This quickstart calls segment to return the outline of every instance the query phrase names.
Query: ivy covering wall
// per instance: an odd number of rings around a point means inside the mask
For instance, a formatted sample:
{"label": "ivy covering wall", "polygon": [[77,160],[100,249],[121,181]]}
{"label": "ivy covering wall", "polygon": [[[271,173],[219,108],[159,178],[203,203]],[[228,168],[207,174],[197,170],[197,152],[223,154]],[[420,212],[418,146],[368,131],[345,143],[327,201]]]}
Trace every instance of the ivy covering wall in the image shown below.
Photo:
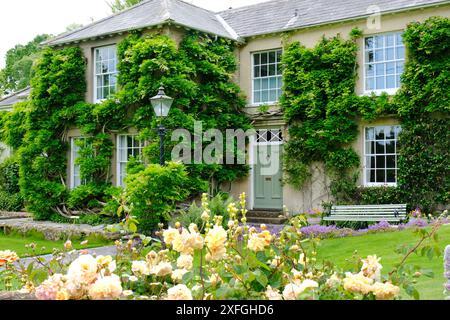
{"label": "ivy covering wall", "polygon": [[[298,42],[290,43],[286,48],[283,59],[285,88],[281,101],[288,124],[290,138],[286,145],[285,162],[287,181],[300,190],[311,175],[311,163],[323,162],[331,181],[331,192],[337,203],[390,203],[405,202],[412,206],[432,210],[449,203],[450,179],[449,129],[450,87],[450,22],[449,18],[435,17],[421,23],[411,23],[404,34],[404,41],[408,51],[406,70],[402,78],[402,87],[396,96],[357,96],[354,91],[357,74],[357,39],[363,34],[358,30],[353,30],[348,41],[339,36],[329,39],[324,38],[313,48],[306,48]],[[357,122],[361,120],[372,121],[383,115],[394,116],[401,120],[403,129],[400,140],[398,188],[357,188],[360,158],[351,147],[358,134]]]}
{"label": "ivy covering wall", "polygon": [[[85,103],[86,85],[85,81],[86,63],[81,49],[77,47],[58,49],[46,49],[36,68],[30,101],[16,105],[13,111],[2,116],[2,140],[16,149],[20,164],[20,186],[28,209],[38,219],[57,219],[62,216],[68,217],[73,210],[97,212],[118,190],[111,185],[111,163],[114,151],[113,134],[127,133],[130,128],[136,128],[140,133],[140,138],[149,142],[145,149],[146,163],[159,163],[159,143],[155,129],[158,123],[149,99],[156,94],[161,83],[166,87],[166,93],[175,99],[171,113],[164,123],[169,130],[183,128],[193,131],[194,121],[203,121],[203,131],[210,128],[229,129],[250,129],[250,121],[243,111],[245,103],[238,86],[232,81],[236,68],[233,42],[189,31],[179,45],[171,38],[156,33],[144,35],[134,33],[118,45],[119,67],[119,90],[115,97],[98,104]],[[206,191],[210,182],[217,184],[244,176],[248,173],[248,166],[213,164],[214,165],[188,165],[189,185],[185,187],[188,195]],[[77,142],[80,149],[76,164],[80,166],[82,186],[70,191],[66,183],[69,144],[68,131],[77,127],[86,138]],[[168,135],[166,156],[169,161],[172,143]],[[134,165],[133,172],[144,170],[144,166]],[[161,186],[163,192],[171,186]]]}

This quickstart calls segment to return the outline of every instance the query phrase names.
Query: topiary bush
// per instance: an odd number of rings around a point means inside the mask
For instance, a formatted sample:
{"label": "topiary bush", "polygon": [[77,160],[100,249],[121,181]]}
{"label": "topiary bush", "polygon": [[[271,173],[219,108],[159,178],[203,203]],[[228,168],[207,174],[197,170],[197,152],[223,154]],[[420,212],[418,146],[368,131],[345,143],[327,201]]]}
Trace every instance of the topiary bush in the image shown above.
{"label": "topiary bush", "polygon": [[183,164],[170,162],[165,166],[151,164],[141,171],[137,173],[131,174],[126,178],[126,186],[124,192],[124,196],[130,215],[136,217],[139,223],[139,229],[143,232],[150,232],[156,229],[159,223],[165,223],[169,221],[170,215],[176,208],[176,204],[185,200],[189,197],[190,193],[187,187],[189,183],[188,174]]}

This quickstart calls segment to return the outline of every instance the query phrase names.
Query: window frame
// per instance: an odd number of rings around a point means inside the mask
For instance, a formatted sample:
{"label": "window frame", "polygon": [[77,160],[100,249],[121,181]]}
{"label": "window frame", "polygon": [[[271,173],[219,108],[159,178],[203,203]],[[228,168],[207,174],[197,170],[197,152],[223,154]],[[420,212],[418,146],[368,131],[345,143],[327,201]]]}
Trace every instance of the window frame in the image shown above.
{"label": "window frame", "polygon": [[[406,31],[402,30],[396,30],[380,33],[368,34],[363,37],[362,49],[363,59],[363,95],[373,95],[371,94],[380,95],[383,93],[387,93],[389,95],[395,95],[401,87],[401,82],[399,87],[395,88],[383,89],[376,89],[372,90],[367,88],[367,76],[366,67],[370,64],[367,60],[366,55],[366,39],[371,37],[393,35],[402,34]],[[396,63],[399,61],[404,60],[404,67],[406,63],[406,47],[404,41],[403,43],[404,51],[404,55],[403,59],[388,60],[384,60],[384,64],[388,62],[392,62]],[[387,76],[385,72],[384,77],[386,84],[386,78]],[[385,42],[383,50],[387,49],[386,48]],[[373,79],[376,79],[376,75],[374,75]],[[397,47],[395,44],[393,48]],[[398,75],[395,72],[394,75]],[[374,69],[374,74],[376,71]],[[403,74],[405,70],[403,70]],[[395,50],[394,53],[395,56]]]}
{"label": "window frame", "polygon": [[70,189],[72,190],[78,187],[86,184],[86,181],[82,181],[81,178],[81,171],[80,169],[80,174],[79,179],[80,177],[80,183],[79,185],[75,185],[75,168],[76,164],[75,162],[78,157],[76,159],[74,152],[76,146],[75,143],[78,140],[82,140],[80,139],[86,140],[87,138],[83,136],[73,136],[75,137],[70,137],[70,167],[69,171],[70,181]]}
{"label": "window frame", "polygon": [[[101,99],[98,98],[97,91],[97,83],[98,85],[97,76],[98,76],[96,66],[97,68],[97,49],[108,48],[114,48],[116,53],[116,71],[115,73],[111,72],[112,73],[102,74],[103,75],[118,75],[118,69],[117,71],[118,63],[117,48],[117,44],[109,44],[111,45],[106,45],[93,48],[93,99],[94,103],[100,103],[106,100],[105,98]],[[116,78],[116,92],[118,87],[117,81],[117,77]]]}
{"label": "window frame", "polygon": [[[254,96],[255,90],[255,86],[254,82],[255,78],[255,63],[254,58],[255,54],[257,54],[275,52],[281,51],[281,55],[283,55],[283,48],[272,48],[274,49],[261,50],[255,51],[250,53],[251,59],[251,105],[256,107],[259,106],[265,105],[272,106],[279,104],[279,97],[276,101],[264,102],[255,102],[255,94]],[[278,75],[274,76],[268,76],[264,78],[277,77],[281,77],[282,81],[282,75]],[[276,65],[278,62],[281,66],[281,61],[276,61]],[[282,85],[279,90],[283,91],[282,90]],[[259,79],[264,79],[260,77]]]}
{"label": "window frame", "polygon": [[[121,160],[121,152],[122,148],[127,150],[127,157],[128,155],[128,149],[130,149],[129,145],[128,144],[128,139],[127,141],[127,145],[125,149],[121,145],[121,137],[132,137],[135,141],[138,136],[138,134],[137,133],[133,134],[134,133],[126,133],[122,134],[118,134],[116,138],[116,186],[121,187],[125,187],[125,183],[121,183],[122,174],[121,173],[122,164],[126,164],[126,166],[129,162],[128,158],[126,162],[122,161]],[[135,149],[140,150],[142,156],[143,150],[146,145],[144,141],[139,141],[140,145],[140,147],[136,148],[132,147],[131,149]],[[125,179],[126,175],[122,177]]]}
{"label": "window frame", "polygon": [[[395,154],[396,162],[395,166],[396,176],[395,175],[396,182],[386,182],[382,183],[378,182],[370,182],[366,171],[373,169],[367,167],[367,157],[372,156],[374,154],[368,155],[367,150],[367,142],[372,140],[367,140],[366,136],[367,132],[367,129],[371,128],[384,127],[399,127],[400,129],[399,135],[402,131],[402,124],[389,124],[383,125],[379,124],[381,125],[377,125],[365,126],[363,128],[363,140],[362,138],[363,144],[363,171],[364,187],[381,187],[386,186],[393,187],[397,187],[398,183],[398,159],[399,155],[398,150],[398,142],[399,140],[398,135],[396,139],[395,138],[396,143],[396,147]],[[388,154],[386,152],[382,155],[386,158]],[[384,170],[387,171],[386,164]],[[375,154],[375,157],[379,155]],[[385,175],[385,180],[387,180],[386,177]]]}

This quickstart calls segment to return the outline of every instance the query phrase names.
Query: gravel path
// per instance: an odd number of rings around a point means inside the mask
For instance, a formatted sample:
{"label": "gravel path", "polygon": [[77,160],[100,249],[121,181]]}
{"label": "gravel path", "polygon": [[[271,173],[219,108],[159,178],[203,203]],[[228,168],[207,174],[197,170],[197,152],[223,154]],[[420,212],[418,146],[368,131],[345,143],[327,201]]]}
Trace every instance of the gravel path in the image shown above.
{"label": "gravel path", "polygon": [[[109,246],[105,247],[101,247],[97,248],[86,249],[87,253],[96,256],[104,255],[103,256],[109,255],[113,256],[117,253],[116,248],[115,246]],[[19,264],[27,266],[35,261],[36,257],[32,257],[28,258],[19,259],[21,260],[17,262]],[[66,260],[63,262],[68,263],[69,263],[76,259],[80,254],[80,250],[74,252],[68,256]],[[46,262],[50,261],[53,257],[52,253],[47,255],[39,256],[39,257],[43,258]]]}

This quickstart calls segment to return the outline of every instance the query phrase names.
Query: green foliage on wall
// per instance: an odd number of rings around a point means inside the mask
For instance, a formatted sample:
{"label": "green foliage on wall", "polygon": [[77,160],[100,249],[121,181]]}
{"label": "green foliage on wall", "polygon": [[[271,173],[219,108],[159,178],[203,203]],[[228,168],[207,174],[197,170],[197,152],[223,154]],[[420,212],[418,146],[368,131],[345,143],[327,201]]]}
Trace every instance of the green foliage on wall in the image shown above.
{"label": "green foliage on wall", "polygon": [[[113,134],[127,133],[130,128],[138,129],[141,138],[150,141],[145,149],[146,163],[159,163],[159,142],[156,131],[158,123],[149,99],[156,94],[161,83],[167,87],[167,93],[176,99],[171,113],[164,123],[169,129],[185,128],[192,132],[194,127],[194,121],[203,121],[203,132],[210,128],[227,129],[250,129],[250,121],[243,111],[245,103],[239,88],[232,80],[236,67],[233,42],[192,32],[187,34],[179,45],[171,38],[157,34],[144,35],[132,34],[118,45],[120,87],[116,95],[101,103],[93,104],[85,102],[86,85],[85,81],[86,61],[80,48],[46,49],[36,68],[30,101],[17,104],[12,112],[1,117],[2,139],[17,150],[20,163],[20,186],[29,210],[39,219],[54,219],[56,215],[70,215],[71,211],[93,211],[104,205],[115,193],[111,186],[112,175],[111,164],[114,152]],[[219,183],[236,179],[247,174],[248,166],[212,164],[212,165],[188,165],[189,179],[183,184],[184,196],[206,191],[209,182]],[[68,130],[78,128],[84,138],[76,141],[79,156],[75,163],[80,169],[80,177],[84,184],[70,191],[66,184],[68,144]],[[158,192],[169,193],[179,186],[160,184]],[[129,171],[133,174],[145,174],[145,166],[136,165]],[[171,147],[177,142],[171,142],[169,135],[166,147],[169,161]]]}
{"label": "green foliage on wall", "polygon": [[[144,150],[151,163],[159,163],[159,141],[155,130],[158,124],[149,100],[157,91],[161,83],[166,87],[166,94],[175,99],[170,115],[163,123],[170,130],[182,128],[194,133],[194,121],[202,121],[202,133],[212,128],[219,129],[225,134],[225,129],[250,129],[250,119],[244,114],[245,101],[238,86],[232,81],[237,67],[233,41],[218,39],[195,32],[188,32],[179,45],[172,39],[163,35],[147,35],[141,36],[137,34],[130,36],[119,45],[120,69],[119,83],[123,86],[116,96],[129,108],[136,110],[132,122],[141,132],[142,138],[152,142]],[[192,182],[192,190],[205,190],[205,180],[215,185],[225,181],[232,181],[248,175],[248,167],[244,165],[204,164],[187,166]],[[167,141],[166,148],[166,160],[170,160],[170,149],[179,142]]]}
{"label": "green foliage on wall", "polygon": [[[298,42],[291,43],[287,46],[283,58],[284,74],[284,91],[281,101],[286,120],[290,126],[289,133],[290,137],[286,145],[285,160],[285,168],[287,175],[287,182],[300,189],[311,176],[310,165],[314,162],[324,162],[329,174],[333,179],[333,183],[342,183],[351,179],[350,174],[360,165],[359,157],[349,145],[355,140],[358,134],[357,125],[357,118],[360,109],[364,110],[364,117],[373,117],[380,111],[375,108],[369,111],[354,93],[357,70],[356,58],[358,50],[356,38],[351,37],[348,41],[338,36],[329,39],[324,38],[313,48],[307,48]],[[378,98],[372,97],[366,97],[362,100],[372,106]],[[358,37],[360,33],[355,31],[351,34]],[[341,189],[343,186],[335,186],[334,189]]]}
{"label": "green foliage on wall", "polygon": [[[338,203],[382,203],[407,202],[411,208],[418,206],[428,210],[434,210],[441,204],[448,204],[450,199],[450,139],[449,135],[450,85],[450,19],[436,16],[421,23],[410,23],[403,36],[408,52],[406,69],[402,77],[402,87],[394,97],[356,96],[354,92],[357,66],[355,36],[346,41],[338,36],[331,39],[323,39],[316,47],[309,49],[298,43],[288,45],[283,59],[285,88],[282,103],[290,129],[290,139],[286,147],[285,164],[289,182],[300,189],[310,176],[310,164],[316,161],[324,163],[331,178],[331,192]],[[359,165],[358,157],[349,146],[356,138],[357,120],[373,121],[383,115],[396,115],[401,120],[403,131],[400,137],[398,188],[357,188],[358,175],[354,171]]]}
{"label": "green foliage on wall", "polygon": [[[85,61],[80,48],[66,48],[57,51],[49,49],[44,51],[40,60],[35,69],[35,75],[32,80],[31,102],[27,105],[25,114],[19,116],[21,105],[6,118],[6,136],[10,145],[18,147],[17,151],[20,164],[20,187],[29,211],[33,212],[36,219],[47,219],[55,213],[55,209],[62,205],[67,194],[67,190],[63,182],[66,175],[66,162],[67,142],[63,140],[70,123],[66,119],[65,110],[78,102],[83,101],[86,89],[85,78]],[[15,123],[18,128],[13,128]],[[8,132],[8,128],[14,129]]]}

